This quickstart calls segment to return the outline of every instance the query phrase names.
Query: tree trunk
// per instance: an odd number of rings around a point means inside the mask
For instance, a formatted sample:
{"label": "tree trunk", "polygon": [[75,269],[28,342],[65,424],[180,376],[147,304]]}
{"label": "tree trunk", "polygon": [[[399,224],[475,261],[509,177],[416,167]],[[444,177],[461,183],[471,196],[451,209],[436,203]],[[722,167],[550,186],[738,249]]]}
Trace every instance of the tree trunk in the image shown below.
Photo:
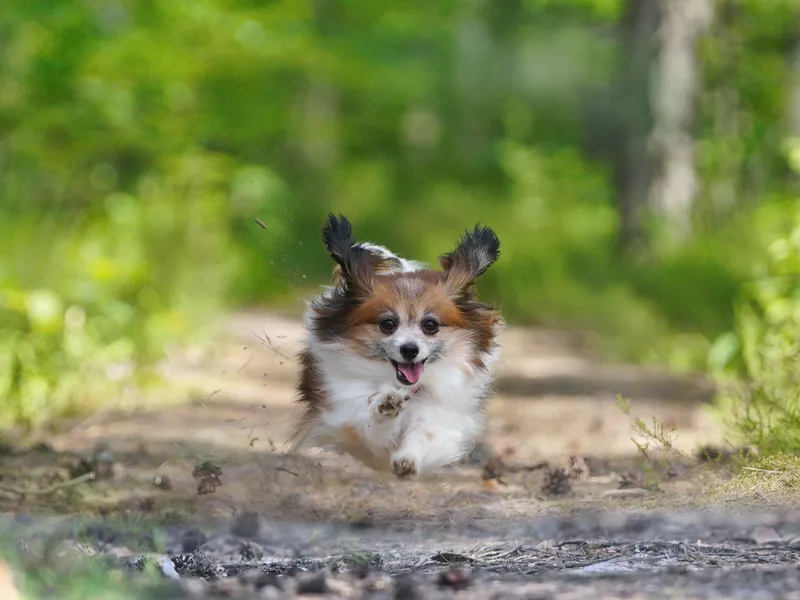
{"label": "tree trunk", "polygon": [[[313,71],[308,74],[306,87],[299,102],[300,112],[297,132],[300,152],[304,163],[314,176],[326,180],[338,157],[339,91],[335,83],[327,75]],[[335,28],[338,15],[338,0],[315,0],[313,18],[315,29],[323,39]]]}
{"label": "tree trunk", "polygon": [[653,161],[648,152],[648,142],[653,120],[649,92],[649,81],[656,47],[656,37],[661,17],[657,0],[631,0],[620,24],[621,32],[621,65],[615,92],[616,98],[614,121],[617,125],[616,145],[612,159],[615,185],[618,193],[620,220],[619,245],[624,252],[633,253],[643,250],[646,245],[645,222],[649,192],[654,170]]}
{"label": "tree trunk", "polygon": [[620,60],[616,80],[607,93],[595,96],[587,114],[587,142],[591,153],[605,155],[612,165],[614,182],[617,192],[620,218],[619,245],[621,251],[630,255],[643,254],[650,245],[648,221],[655,217],[673,239],[685,239],[691,232],[691,215],[698,188],[694,159],[694,142],[691,131],[695,113],[695,102],[699,86],[699,67],[696,51],[697,40],[710,23],[714,0],[629,0],[626,11],[619,24]]}
{"label": "tree trunk", "polygon": [[653,109],[654,127],[649,140],[650,151],[656,167],[650,189],[649,202],[655,216],[663,221],[670,237],[682,242],[691,235],[693,206],[699,188],[694,159],[694,141],[691,130],[694,119],[700,69],[696,48],[698,40],[710,25],[713,13],[713,0],[658,0],[661,16],[658,37],[658,52],[655,64],[651,104]]}

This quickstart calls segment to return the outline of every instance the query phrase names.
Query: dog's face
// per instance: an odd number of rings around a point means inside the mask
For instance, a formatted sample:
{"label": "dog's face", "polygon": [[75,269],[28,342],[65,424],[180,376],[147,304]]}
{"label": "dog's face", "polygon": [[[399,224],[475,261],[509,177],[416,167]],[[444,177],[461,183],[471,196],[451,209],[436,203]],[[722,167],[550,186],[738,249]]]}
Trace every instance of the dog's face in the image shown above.
{"label": "dog's face", "polygon": [[360,356],[390,365],[397,381],[404,385],[415,385],[422,378],[425,368],[448,356],[460,356],[477,367],[481,367],[481,355],[491,350],[499,317],[493,308],[478,302],[473,286],[474,281],[499,257],[499,242],[492,230],[478,227],[464,236],[455,250],[441,257],[442,270],[382,271],[376,256],[354,242],[348,221],[337,221],[332,215],[322,235],[326,246],[339,267],[337,275],[342,279],[329,303],[316,306],[317,335],[343,342],[349,350]]}
{"label": "dog's face", "polygon": [[349,346],[359,355],[389,362],[395,370],[397,380],[404,385],[413,385],[419,381],[426,366],[434,363],[448,354],[459,350],[465,355],[470,346],[491,334],[488,315],[469,321],[469,315],[461,311],[455,300],[448,295],[444,278],[439,272],[421,271],[376,277],[369,297],[359,304],[349,315],[346,339]]}

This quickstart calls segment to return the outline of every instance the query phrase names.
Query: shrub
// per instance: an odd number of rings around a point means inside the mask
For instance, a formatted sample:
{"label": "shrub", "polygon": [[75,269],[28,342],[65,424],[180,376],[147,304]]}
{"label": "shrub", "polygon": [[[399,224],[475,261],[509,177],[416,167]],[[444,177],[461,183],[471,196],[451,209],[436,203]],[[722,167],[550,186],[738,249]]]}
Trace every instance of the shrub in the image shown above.
{"label": "shrub", "polygon": [[[734,431],[765,455],[781,453],[800,453],[800,319],[800,198],[782,206],[766,206],[756,223],[765,239],[769,240],[766,258],[756,269],[743,297],[737,304],[735,330],[722,336],[715,343],[709,356],[711,372],[729,381],[734,378],[743,382],[735,394],[720,398],[720,409],[726,412]],[[789,156],[793,167],[800,173],[800,145],[795,144]]]}
{"label": "shrub", "polygon": [[191,338],[217,306],[226,285],[231,266],[226,219],[225,164],[212,155],[198,154],[179,157],[162,172],[143,178],[135,196],[116,192],[108,196],[92,217],[68,226],[58,217],[36,219],[22,216],[1,220],[0,302],[0,424],[34,426],[51,417],[70,413],[89,405],[119,402],[124,392],[149,381],[155,373],[149,368],[161,357],[168,343]]}

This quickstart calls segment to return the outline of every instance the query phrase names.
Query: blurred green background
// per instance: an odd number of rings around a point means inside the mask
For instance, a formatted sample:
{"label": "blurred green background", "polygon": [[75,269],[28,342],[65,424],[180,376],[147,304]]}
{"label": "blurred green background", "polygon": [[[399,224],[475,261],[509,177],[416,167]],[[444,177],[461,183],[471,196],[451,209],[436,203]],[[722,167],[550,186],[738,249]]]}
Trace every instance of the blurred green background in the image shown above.
{"label": "blurred green background", "polygon": [[317,239],[327,211],[342,212],[353,221],[359,239],[380,242],[407,256],[431,262],[478,220],[494,228],[503,242],[504,256],[479,283],[485,298],[500,303],[509,322],[590,331],[608,359],[660,364],[679,370],[742,371],[745,357],[738,315],[744,305],[759,323],[798,322],[798,198],[794,137],[800,133],[800,6],[797,0],[455,0],[392,2],[377,0],[5,0],[0,7],[0,388],[5,421],[28,424],[77,409],[128,386],[171,345],[189,340],[224,311],[256,306],[299,313],[304,298],[329,279],[330,263]]}

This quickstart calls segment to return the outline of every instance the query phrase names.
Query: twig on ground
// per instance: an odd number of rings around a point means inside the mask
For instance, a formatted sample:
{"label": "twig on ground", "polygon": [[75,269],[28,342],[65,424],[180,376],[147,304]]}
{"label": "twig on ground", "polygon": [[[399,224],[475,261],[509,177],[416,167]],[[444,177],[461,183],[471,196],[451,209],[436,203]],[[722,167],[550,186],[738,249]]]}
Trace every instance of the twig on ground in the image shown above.
{"label": "twig on ground", "polygon": [[56,483],[44,488],[39,488],[25,489],[7,485],[0,484],[0,491],[15,494],[21,496],[42,496],[51,494],[55,492],[69,488],[75,487],[89,481],[93,480],[96,476],[95,472],[89,472],[75,478],[62,482]]}

